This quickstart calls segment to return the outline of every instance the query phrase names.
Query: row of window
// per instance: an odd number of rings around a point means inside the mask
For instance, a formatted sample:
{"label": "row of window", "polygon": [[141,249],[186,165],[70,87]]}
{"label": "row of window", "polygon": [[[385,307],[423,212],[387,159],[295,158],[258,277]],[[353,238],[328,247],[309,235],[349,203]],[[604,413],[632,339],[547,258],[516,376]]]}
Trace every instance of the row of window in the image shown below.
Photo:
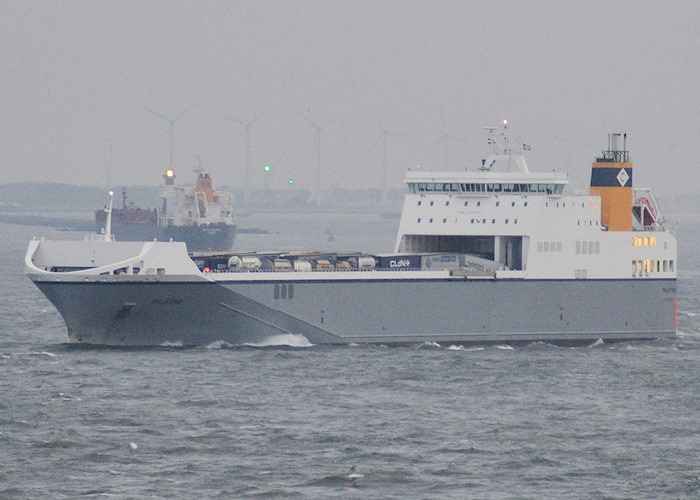
{"label": "row of window", "polygon": [[498,183],[419,183],[409,183],[408,186],[412,193],[435,192],[497,193],[497,192],[516,193],[541,193],[551,195],[558,195],[562,194],[565,184],[541,183],[532,184]]}
{"label": "row of window", "polygon": [[[558,207],[566,208],[566,202],[556,202],[556,204],[552,201],[551,206],[552,207],[560,208]],[[589,202],[589,208],[597,208],[598,205],[597,202]],[[578,203],[574,202],[570,202],[569,205],[572,208],[577,208]],[[586,202],[581,202],[580,204],[581,208],[586,208]],[[544,207],[550,207],[550,203],[551,202],[546,202]]]}
{"label": "row of window", "polygon": [[657,241],[655,236],[647,237],[649,236],[640,237],[642,236],[633,236],[633,246],[637,247],[646,246],[656,246]]}
{"label": "row of window", "polygon": [[595,242],[591,241],[576,241],[575,246],[575,254],[599,254],[600,250],[600,242],[596,241]]}
{"label": "row of window", "polygon": [[[418,200],[417,204],[418,206],[422,206],[423,202],[423,200]],[[515,207],[517,202],[513,201],[510,204],[511,207]],[[477,207],[481,206],[481,201],[477,201],[475,202]],[[528,202],[526,201],[522,203],[524,208],[528,206]],[[434,206],[434,200],[429,201],[429,206]],[[445,202],[445,207],[450,206],[450,202],[449,200]],[[469,201],[465,201],[464,204],[465,207],[469,206]],[[500,206],[500,201],[496,201],[495,206]]]}
{"label": "row of window", "polygon": [[643,260],[632,260],[633,270],[633,275],[638,276],[645,274],[660,272],[674,272],[674,260],[660,260],[647,259]]}
{"label": "row of window", "polygon": [[273,293],[274,299],[294,299],[294,284],[275,284]]}
{"label": "row of window", "polygon": [[[471,221],[472,224],[487,224],[487,218],[479,219],[472,218]],[[429,223],[433,223],[435,218],[430,218],[426,221]],[[509,224],[511,219],[504,219],[504,224]],[[417,223],[421,223],[423,218],[417,218]],[[447,218],[443,218],[441,223],[447,223]],[[517,224],[519,219],[513,219],[513,224]],[[455,224],[459,223],[460,218],[455,218]],[[494,224],[496,223],[496,219],[491,219],[491,223]]]}
{"label": "row of window", "polygon": [[538,240],[537,245],[537,252],[562,252],[562,242],[551,242],[547,241],[543,242]]}

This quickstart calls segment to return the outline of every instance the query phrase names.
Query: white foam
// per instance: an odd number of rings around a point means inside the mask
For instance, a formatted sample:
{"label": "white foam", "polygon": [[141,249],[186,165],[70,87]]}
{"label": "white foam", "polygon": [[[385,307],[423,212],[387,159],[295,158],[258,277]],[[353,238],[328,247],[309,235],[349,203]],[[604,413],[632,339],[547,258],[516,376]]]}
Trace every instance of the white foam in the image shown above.
{"label": "white foam", "polygon": [[217,340],[206,346],[204,347],[207,349],[222,349],[231,348],[234,346],[233,345],[227,342],[221,340]]}
{"label": "white foam", "polygon": [[426,341],[419,347],[427,347],[431,348],[436,347],[434,348],[439,348],[443,347],[438,343],[433,341]]}
{"label": "white foam", "polygon": [[603,345],[605,345],[605,341],[604,343],[603,339],[599,338],[593,343],[588,346],[589,347],[595,347]]}
{"label": "white foam", "polygon": [[136,443],[132,442],[130,442],[129,445],[132,450],[136,450],[138,449],[138,445]]}
{"label": "white foam", "polygon": [[183,347],[184,343],[183,345],[182,339],[177,341],[173,342],[166,341],[160,344],[160,347]]}
{"label": "white foam", "polygon": [[30,355],[39,356],[55,357],[59,356],[57,354],[45,351],[35,352],[37,351],[32,351],[28,354]]}
{"label": "white foam", "polygon": [[258,343],[248,343],[244,345],[255,347],[284,346],[299,347],[309,347],[313,346],[305,336],[298,334],[282,334],[266,338],[266,339]]}
{"label": "white foam", "polygon": [[514,350],[514,348],[512,346],[508,345],[496,345],[495,348],[505,350]]}

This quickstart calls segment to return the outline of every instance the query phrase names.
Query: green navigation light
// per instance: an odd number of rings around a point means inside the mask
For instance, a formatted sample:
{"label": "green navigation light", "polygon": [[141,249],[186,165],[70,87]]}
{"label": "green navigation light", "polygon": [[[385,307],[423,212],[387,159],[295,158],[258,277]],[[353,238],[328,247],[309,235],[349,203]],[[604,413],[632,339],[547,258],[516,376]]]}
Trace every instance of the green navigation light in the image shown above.
{"label": "green navigation light", "polygon": [[289,181],[288,181],[290,185],[294,184],[294,179],[289,179]]}
{"label": "green navigation light", "polygon": [[269,172],[271,169],[270,165],[265,165],[264,167],[264,171],[267,172]]}

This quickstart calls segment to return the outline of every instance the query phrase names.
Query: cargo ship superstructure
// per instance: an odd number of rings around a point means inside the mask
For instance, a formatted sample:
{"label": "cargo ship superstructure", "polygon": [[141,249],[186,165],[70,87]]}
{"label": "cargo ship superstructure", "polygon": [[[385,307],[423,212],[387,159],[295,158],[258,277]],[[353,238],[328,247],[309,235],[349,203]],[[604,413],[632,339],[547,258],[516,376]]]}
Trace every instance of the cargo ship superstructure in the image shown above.
{"label": "cargo ship superstructure", "polygon": [[233,345],[269,343],[276,338],[296,338],[312,344],[376,343],[389,345],[434,342],[444,344],[545,342],[571,344],[657,338],[675,334],[676,296],[676,240],[667,227],[651,190],[632,187],[633,169],[623,134],[610,134],[607,148],[593,163],[589,192],[567,193],[567,174],[530,172],[519,145],[510,142],[506,126],[488,131],[494,153],[471,170],[461,172],[409,171],[405,179],[408,187],[394,251],[385,254],[308,252],[238,253],[229,252],[189,254],[182,243],[152,242],[148,243],[31,241],[26,257],[26,273],[63,315],[72,341],[112,345],[199,345],[222,341]]}
{"label": "cargo ship superstructure", "polygon": [[[161,190],[162,206],[152,210],[132,206],[128,206],[126,189],[122,192],[123,197],[122,208],[111,209],[112,231],[116,241],[153,241],[151,240],[185,242],[189,251],[227,251],[231,249],[236,235],[236,227],[233,212],[233,197],[231,193],[215,191],[210,175],[200,168],[193,170],[197,176],[196,183],[192,188],[175,185],[176,176],[173,169],[168,169],[164,176],[165,184]],[[104,230],[106,222],[106,210],[98,210],[94,213],[98,233]]]}

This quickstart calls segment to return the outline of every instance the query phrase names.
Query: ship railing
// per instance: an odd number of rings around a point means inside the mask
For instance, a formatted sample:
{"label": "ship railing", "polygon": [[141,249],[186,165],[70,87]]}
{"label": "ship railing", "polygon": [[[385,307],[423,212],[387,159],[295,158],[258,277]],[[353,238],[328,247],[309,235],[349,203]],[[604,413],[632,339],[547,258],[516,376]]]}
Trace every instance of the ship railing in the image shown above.
{"label": "ship railing", "polygon": [[273,272],[280,273],[311,272],[319,273],[330,272],[360,272],[383,271],[392,272],[415,271],[427,271],[432,270],[417,267],[409,268],[382,268],[376,267],[374,268],[356,268],[344,269],[340,268],[326,269],[312,269],[307,271],[294,269],[261,269],[237,269],[233,270],[229,269],[211,269],[210,273],[244,273],[248,272],[255,273]]}
{"label": "ship railing", "polygon": [[309,271],[305,271],[293,269],[237,269],[233,270],[229,269],[212,269],[204,272],[213,273],[266,273],[270,272],[279,273],[288,273],[307,272],[320,273],[337,272],[356,273],[379,272],[432,271],[449,271],[451,276],[495,276],[494,270],[469,268],[451,269],[431,269],[415,267],[409,268],[376,268],[326,269],[313,269]]}

